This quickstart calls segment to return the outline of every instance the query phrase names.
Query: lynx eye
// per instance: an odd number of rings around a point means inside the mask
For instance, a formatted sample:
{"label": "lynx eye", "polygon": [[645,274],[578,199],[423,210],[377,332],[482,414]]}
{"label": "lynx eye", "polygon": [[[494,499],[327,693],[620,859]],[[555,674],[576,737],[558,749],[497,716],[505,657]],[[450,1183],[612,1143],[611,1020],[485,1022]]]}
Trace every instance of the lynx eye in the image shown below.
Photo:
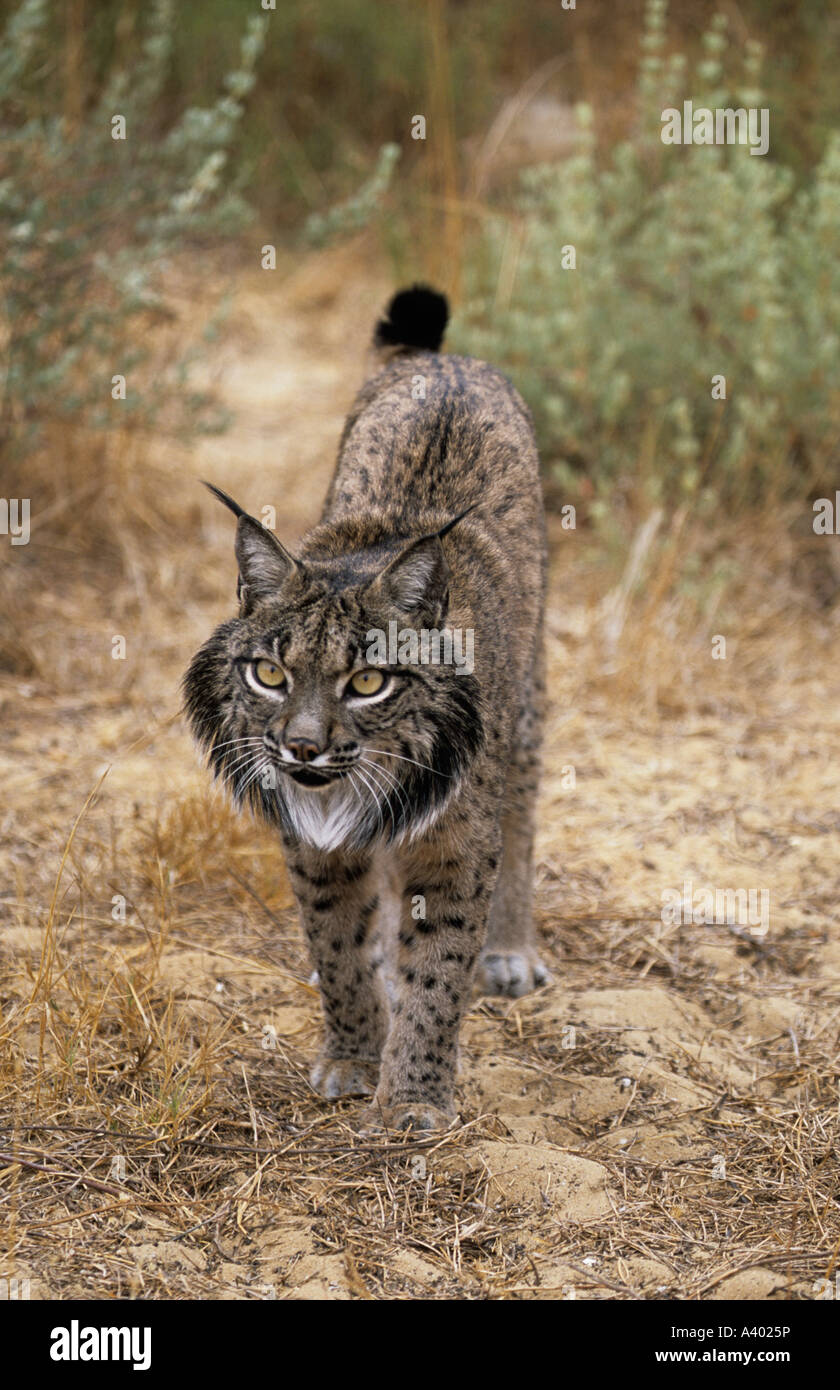
{"label": "lynx eye", "polygon": [[348,683],[348,689],[359,696],[370,696],[379,692],[385,684],[385,676],[381,671],[374,669],[367,669],[355,673]]}
{"label": "lynx eye", "polygon": [[269,688],[277,688],[285,682],[285,675],[281,668],[269,660],[261,659],[253,664],[252,669],[255,678],[258,683]]}

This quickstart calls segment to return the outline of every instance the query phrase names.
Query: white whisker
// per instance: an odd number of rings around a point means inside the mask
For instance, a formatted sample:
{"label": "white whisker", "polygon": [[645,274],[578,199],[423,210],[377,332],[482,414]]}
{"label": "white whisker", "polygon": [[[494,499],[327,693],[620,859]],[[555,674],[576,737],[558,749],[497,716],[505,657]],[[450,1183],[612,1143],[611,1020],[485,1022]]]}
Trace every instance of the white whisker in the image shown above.
{"label": "white whisker", "polygon": [[359,764],[356,764],[355,770],[371,794],[377,813],[379,830],[380,834],[384,832],[384,824],[381,805],[378,793],[378,789]]}
{"label": "white whisker", "polygon": [[262,744],[263,740],[261,737],[245,737],[233,739],[211,745],[210,753],[215,752],[223,748],[238,744],[253,744],[257,743]]}
{"label": "white whisker", "polygon": [[264,759],[260,759],[238,790],[238,794],[241,798],[248,789],[266,769],[268,765]]}
{"label": "white whisker", "polygon": [[368,769],[367,773],[381,797],[380,805],[384,802],[391,814],[392,828],[394,824],[394,818],[390,806],[388,798],[389,798],[390,788],[387,783],[381,782],[376,774],[385,771],[371,760],[367,759],[363,759],[364,766]]}
{"label": "white whisker", "polygon": [[347,778],[348,784],[352,789],[359,803],[360,808],[364,813],[364,803],[360,793],[353,780],[353,773],[355,769],[351,768],[349,771]]}
{"label": "white whisker", "polygon": [[428,765],[395,753],[384,750],[375,749],[365,745],[363,751],[397,759],[414,765],[431,772],[439,776],[448,778],[451,774],[446,774]]}
{"label": "white whisker", "polygon": [[230,776],[238,769],[249,763],[253,759],[265,756],[260,750],[249,749],[240,757],[238,753],[233,755],[233,761],[226,766],[226,771]]}
{"label": "white whisker", "polygon": [[231,784],[235,783],[248,775],[254,766],[258,766],[262,761],[263,754],[252,752],[242,759],[236,764],[226,769],[226,778]]}
{"label": "white whisker", "polygon": [[[410,819],[409,809],[403,789],[396,776],[388,769],[376,763],[371,759],[362,757],[362,761],[367,768],[372,769],[385,781],[383,789],[387,796],[391,791],[396,795],[406,822]],[[392,813],[392,824],[394,818]]]}

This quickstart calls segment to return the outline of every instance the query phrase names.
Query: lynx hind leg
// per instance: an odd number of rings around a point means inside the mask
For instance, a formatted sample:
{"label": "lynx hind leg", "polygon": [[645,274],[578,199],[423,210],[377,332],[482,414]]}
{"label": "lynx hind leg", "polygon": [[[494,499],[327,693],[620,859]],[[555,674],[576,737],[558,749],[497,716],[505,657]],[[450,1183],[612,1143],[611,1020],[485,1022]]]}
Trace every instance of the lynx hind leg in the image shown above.
{"label": "lynx hind leg", "polygon": [[399,986],[397,972],[397,942],[402,911],[403,891],[403,881],[394,853],[384,849],[377,857],[376,868],[378,899],[374,941],[371,954],[372,963],[378,971],[391,1012],[399,996]]}
{"label": "lynx hind leg", "polygon": [[490,913],[487,941],[480,957],[476,986],[478,994],[518,997],[548,982],[551,976],[538,954],[532,911],[532,854],[533,828],[525,827],[513,814],[503,817],[503,855]]}
{"label": "lynx hind leg", "polygon": [[479,961],[475,990],[481,994],[518,997],[549,981],[550,976],[538,953],[533,914],[533,847],[539,767],[541,683],[537,680],[534,699],[520,716],[511,756],[504,796],[502,857],[490,911],[487,940]]}

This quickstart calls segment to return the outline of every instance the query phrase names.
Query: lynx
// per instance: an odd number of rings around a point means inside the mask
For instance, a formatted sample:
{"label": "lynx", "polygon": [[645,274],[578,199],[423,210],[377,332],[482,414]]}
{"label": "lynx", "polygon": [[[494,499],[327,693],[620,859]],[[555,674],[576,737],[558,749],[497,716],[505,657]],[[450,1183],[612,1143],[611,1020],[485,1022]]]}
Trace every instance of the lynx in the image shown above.
{"label": "lynx", "polygon": [[[236,515],[239,615],[222,624],[195,656],[185,677],[185,706],[194,736],[238,804],[249,807],[279,832],[321,990],[325,1040],[311,1080],[323,1097],[371,1096],[368,1127],[438,1129],[453,1117],[459,1028],[474,985],[486,993],[518,996],[548,979],[536,947],[532,910],[534,809],[539,763],[545,539],[537,453],[529,411],[507,378],[484,362],[439,352],[449,315],[445,297],[419,285],[395,295],[374,333],[375,365],[349,413],[321,520],[292,553],[226,494],[210,488]],[[470,634],[470,663],[429,659],[428,632],[438,633],[437,653],[457,650],[452,636]],[[405,634],[409,659],[398,659]]]}

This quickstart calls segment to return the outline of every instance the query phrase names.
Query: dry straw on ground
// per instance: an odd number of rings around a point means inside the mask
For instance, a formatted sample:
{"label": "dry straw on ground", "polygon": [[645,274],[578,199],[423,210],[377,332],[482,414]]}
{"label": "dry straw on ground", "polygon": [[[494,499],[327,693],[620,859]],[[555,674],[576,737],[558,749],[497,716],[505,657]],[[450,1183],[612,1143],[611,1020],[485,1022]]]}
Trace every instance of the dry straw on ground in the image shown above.
{"label": "dry straw on ground", "polygon": [[[33,540],[7,563],[3,589],[2,914],[0,941],[0,1276],[29,1279],[32,1297],[293,1298],[810,1298],[837,1266],[840,978],[838,752],[837,606],[816,600],[796,546],[776,524],[659,519],[640,534],[634,577],[585,531],[553,527],[549,633],[551,703],[539,837],[538,918],[555,983],[523,1001],[475,1001],[464,1030],[461,1121],[447,1136],[415,1142],[358,1138],[356,1103],[323,1104],[308,1087],[307,1066],[318,1041],[318,1001],[276,845],[208,788],[178,717],[178,679],[194,647],[231,605],[234,578],[229,520],[202,496],[195,478],[206,475],[254,507],[273,502],[288,541],[317,515],[342,417],[359,376],[359,330],[388,290],[381,274],[340,252],[288,282],[271,308],[258,282],[244,278],[211,373],[240,415],[235,432],[188,457],[163,446],[116,475],[101,463],[102,485],[80,527],[82,500],[40,524],[33,481]],[[769,889],[772,926],[764,938],[730,925],[662,925],[662,890],[705,885]],[[727,660],[711,660],[713,635],[727,636]],[[126,636],[126,661],[111,660],[113,635]]]}

